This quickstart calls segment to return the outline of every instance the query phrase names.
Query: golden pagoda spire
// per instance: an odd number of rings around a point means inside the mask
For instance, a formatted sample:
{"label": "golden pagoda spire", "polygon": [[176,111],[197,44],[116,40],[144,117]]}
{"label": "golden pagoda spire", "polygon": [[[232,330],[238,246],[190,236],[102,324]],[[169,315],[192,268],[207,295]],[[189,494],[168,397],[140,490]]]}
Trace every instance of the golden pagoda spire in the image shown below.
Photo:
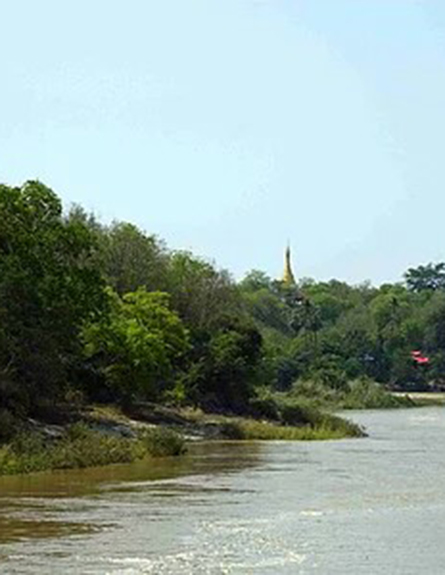
{"label": "golden pagoda spire", "polygon": [[290,245],[288,244],[286,248],[285,255],[285,264],[283,278],[283,283],[287,286],[295,285],[295,279],[292,271],[291,260],[291,254]]}

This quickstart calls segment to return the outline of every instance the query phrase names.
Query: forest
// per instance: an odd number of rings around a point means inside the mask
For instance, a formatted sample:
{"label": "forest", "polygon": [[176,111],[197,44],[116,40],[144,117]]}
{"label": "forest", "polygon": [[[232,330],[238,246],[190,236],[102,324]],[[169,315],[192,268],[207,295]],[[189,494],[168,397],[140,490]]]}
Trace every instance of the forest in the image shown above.
{"label": "forest", "polygon": [[230,273],[186,251],[171,251],[161,239],[125,222],[102,223],[77,205],[64,211],[60,198],[41,182],[31,180],[20,187],[0,186],[0,417],[41,417],[56,404],[79,402],[119,403],[124,405],[139,400],[171,405],[193,405],[209,412],[244,414],[263,408],[268,394],[285,393],[354,404],[354,397],[384,390],[439,390],[445,383],[445,263],[432,263],[407,270],[400,282],[375,287],[367,283],[352,285],[334,279],[324,282],[304,278],[291,285],[271,278],[259,270],[250,271],[241,281],[235,281]]}

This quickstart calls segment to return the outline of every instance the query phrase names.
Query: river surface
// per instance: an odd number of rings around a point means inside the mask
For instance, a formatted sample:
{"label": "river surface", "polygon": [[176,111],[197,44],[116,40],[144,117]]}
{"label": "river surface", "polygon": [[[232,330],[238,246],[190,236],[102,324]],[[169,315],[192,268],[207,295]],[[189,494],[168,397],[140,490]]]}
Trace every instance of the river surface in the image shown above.
{"label": "river surface", "polygon": [[78,471],[44,473],[21,477],[0,478],[0,573],[11,574],[183,574],[260,574],[443,575],[445,571],[445,407],[431,407],[411,410],[351,412],[348,416],[368,429],[369,438],[324,442],[217,443],[193,445],[188,456],[179,459]]}

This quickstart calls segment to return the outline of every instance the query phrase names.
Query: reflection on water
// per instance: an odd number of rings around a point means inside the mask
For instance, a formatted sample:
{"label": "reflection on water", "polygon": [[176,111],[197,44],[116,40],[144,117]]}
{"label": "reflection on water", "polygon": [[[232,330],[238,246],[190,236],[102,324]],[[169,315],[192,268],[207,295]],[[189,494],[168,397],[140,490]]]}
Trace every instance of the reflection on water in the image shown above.
{"label": "reflection on water", "polygon": [[[22,476],[0,477],[0,544],[19,540],[60,537],[70,535],[89,534],[118,524],[98,521],[94,524],[77,519],[84,515],[91,516],[104,505],[101,501],[105,498],[117,506],[122,493],[128,494],[132,492],[144,492],[148,489],[153,497],[172,497],[200,492],[204,494],[207,489],[218,490],[206,486],[202,476],[233,472],[256,464],[260,448],[259,444],[220,442],[216,444],[202,442],[191,447],[187,456],[179,458],[169,458],[137,462],[130,465],[118,465],[88,469],[38,473]],[[191,476],[188,484],[182,486],[179,479],[183,476]],[[75,521],[63,521],[66,514],[74,517]]]}
{"label": "reflection on water", "polygon": [[[86,534],[93,533],[95,530],[93,526],[81,523],[67,523],[59,521],[49,521],[51,520],[42,521],[39,519],[33,520],[16,518],[5,515],[0,518],[0,543],[24,540],[31,538],[40,538],[57,537],[76,534]],[[6,511],[2,508],[2,512]]]}
{"label": "reflection on water", "polygon": [[439,575],[445,572],[444,526],[445,522],[445,421],[443,408],[427,408],[420,410],[387,411],[354,413],[353,418],[369,430],[370,438],[314,443],[240,443],[196,444],[186,458],[89,470],[38,474],[31,476],[0,479],[0,559],[4,573],[87,573],[91,574],[184,573],[255,573],[273,574],[282,573]]}

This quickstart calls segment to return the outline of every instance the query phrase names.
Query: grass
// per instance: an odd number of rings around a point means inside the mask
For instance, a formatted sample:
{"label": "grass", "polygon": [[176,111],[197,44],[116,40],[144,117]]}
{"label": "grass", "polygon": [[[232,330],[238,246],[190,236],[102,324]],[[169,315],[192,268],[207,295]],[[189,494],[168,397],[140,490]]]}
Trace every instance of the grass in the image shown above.
{"label": "grass", "polygon": [[22,433],[13,438],[9,443],[0,447],[0,475],[6,475],[27,473],[52,469],[68,469],[101,466],[116,463],[130,463],[146,456],[156,457],[178,455],[185,452],[184,441],[180,435],[168,429],[158,429],[147,431],[137,439],[133,439],[104,434],[90,429],[83,423],[70,426],[65,432],[62,437],[56,440],[49,440],[37,433]]}
{"label": "grass", "polygon": [[445,405],[445,392],[395,392],[391,394],[398,398],[404,398],[409,400],[417,406],[423,407],[424,406]]}
{"label": "grass", "polygon": [[339,402],[339,407],[343,409],[389,409],[411,407],[416,405],[414,401],[406,396],[395,396],[389,392],[381,384],[366,380],[356,380],[349,383],[348,389]]}
{"label": "grass", "polygon": [[361,437],[365,435],[363,431],[360,427],[353,423],[334,416],[326,416],[326,422],[315,426],[306,425],[302,426],[294,426],[282,425],[270,422],[247,419],[241,419],[231,422],[230,438],[250,440],[317,440],[340,439],[348,437]]}
{"label": "grass", "polygon": [[186,450],[184,438],[179,434],[171,429],[158,427],[145,432],[142,436],[142,441],[145,448],[150,455],[154,457],[177,456],[184,454]]}
{"label": "grass", "polygon": [[[259,401],[255,401],[255,411],[256,417],[242,417],[210,414],[206,414],[198,410],[183,410],[183,415],[196,424],[207,425],[218,428],[220,437],[227,439],[238,440],[316,440],[338,439],[349,437],[361,437],[365,435],[363,428],[348,420],[322,411],[304,402],[283,395],[279,397],[269,397]],[[262,405],[268,415],[261,415]]]}
{"label": "grass", "polygon": [[348,382],[344,388],[338,389],[331,388],[319,382],[308,380],[296,382],[289,395],[296,400],[308,402],[315,407],[330,410],[353,409],[388,409],[414,407],[418,405],[416,401],[405,395],[401,396],[390,393],[380,384],[366,378],[362,378]]}

